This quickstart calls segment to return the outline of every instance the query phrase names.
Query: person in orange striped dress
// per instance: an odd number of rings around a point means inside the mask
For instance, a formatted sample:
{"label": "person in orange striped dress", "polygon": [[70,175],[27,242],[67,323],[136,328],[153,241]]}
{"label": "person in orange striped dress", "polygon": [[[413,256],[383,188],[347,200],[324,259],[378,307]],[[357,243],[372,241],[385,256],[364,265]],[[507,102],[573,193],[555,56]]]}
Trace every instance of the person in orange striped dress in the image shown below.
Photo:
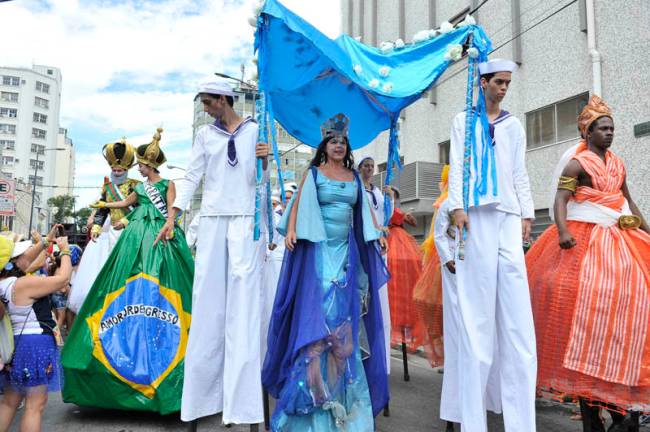
{"label": "person in orange striped dress", "polygon": [[623,161],[609,149],[614,137],[614,125],[611,109],[597,96],[593,96],[578,118],[582,141],[565,153],[556,170],[559,178],[554,204],[555,225],[547,229],[529,251],[526,257],[536,331],[538,359],[538,390],[545,395],[579,398],[585,431],[606,431],[600,413],[600,407],[608,408],[614,421],[607,431],[638,431],[638,412],[650,412],[650,229],[630,195]]}

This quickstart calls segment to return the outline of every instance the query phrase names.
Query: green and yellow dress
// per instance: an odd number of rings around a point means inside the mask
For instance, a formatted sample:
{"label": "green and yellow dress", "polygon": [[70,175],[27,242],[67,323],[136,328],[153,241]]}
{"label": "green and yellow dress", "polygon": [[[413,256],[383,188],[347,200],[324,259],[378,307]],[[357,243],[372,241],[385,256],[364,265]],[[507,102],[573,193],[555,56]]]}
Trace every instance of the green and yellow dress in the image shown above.
{"label": "green and yellow dress", "polygon": [[179,411],[183,384],[183,365],[191,314],[192,287],[194,263],[181,229],[177,226],[172,240],[153,245],[156,237],[166,220],[166,197],[169,181],[162,180],[154,184],[144,182],[135,187],[139,205],[128,217],[129,223],[98,276],[78,315],[62,353],[64,372],[63,398],[65,402],[86,406],[132,410],[156,411],[162,414]]}

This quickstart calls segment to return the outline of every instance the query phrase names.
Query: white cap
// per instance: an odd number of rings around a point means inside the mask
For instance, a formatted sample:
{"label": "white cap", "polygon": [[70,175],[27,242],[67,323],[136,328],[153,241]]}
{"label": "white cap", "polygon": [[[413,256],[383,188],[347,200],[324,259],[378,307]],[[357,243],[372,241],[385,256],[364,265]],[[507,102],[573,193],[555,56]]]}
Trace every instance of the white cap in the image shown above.
{"label": "white cap", "polygon": [[12,259],[20,256],[26,252],[33,244],[31,240],[27,240],[23,241],[15,242],[14,247],[11,256]]}
{"label": "white cap", "polygon": [[275,194],[271,196],[271,201],[274,202],[281,203],[281,200],[279,195],[275,195]]}
{"label": "white cap", "polygon": [[368,155],[362,155],[358,161],[357,166],[357,168],[360,168],[361,165],[365,160],[370,159],[374,161],[374,159],[372,156]]}
{"label": "white cap", "polygon": [[224,81],[215,81],[202,84],[199,88],[197,93],[202,93],[218,95],[231,96],[236,96],[236,94],[228,83]]}
{"label": "white cap", "polygon": [[499,72],[512,72],[516,71],[518,67],[516,63],[510,60],[502,59],[492,59],[487,62],[479,63],[479,71],[480,75],[491,74]]}
{"label": "white cap", "polygon": [[298,185],[294,182],[288,182],[284,184],[284,188],[286,192],[287,191],[296,192],[298,189]]}

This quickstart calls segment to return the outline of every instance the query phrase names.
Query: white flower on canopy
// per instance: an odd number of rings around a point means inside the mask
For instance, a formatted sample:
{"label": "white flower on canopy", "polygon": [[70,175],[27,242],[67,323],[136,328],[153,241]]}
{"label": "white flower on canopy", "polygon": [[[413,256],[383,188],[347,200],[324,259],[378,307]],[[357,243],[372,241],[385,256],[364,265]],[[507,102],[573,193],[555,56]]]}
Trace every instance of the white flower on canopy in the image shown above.
{"label": "white flower on canopy", "polygon": [[450,32],[454,30],[454,28],[452,24],[450,22],[446,21],[442,23],[441,23],[439,31],[441,34],[445,34]]}
{"label": "white flower on canopy", "polygon": [[395,46],[393,42],[389,42],[385,41],[381,43],[379,47],[380,51],[384,54],[386,54],[394,49]]}

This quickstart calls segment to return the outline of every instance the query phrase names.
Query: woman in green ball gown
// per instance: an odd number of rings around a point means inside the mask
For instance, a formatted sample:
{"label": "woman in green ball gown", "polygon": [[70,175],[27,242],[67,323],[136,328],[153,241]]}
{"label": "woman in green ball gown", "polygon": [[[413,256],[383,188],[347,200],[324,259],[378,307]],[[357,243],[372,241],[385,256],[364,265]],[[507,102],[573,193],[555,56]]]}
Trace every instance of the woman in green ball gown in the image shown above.
{"label": "woman in green ball gown", "polygon": [[191,314],[191,297],[194,263],[181,229],[177,226],[170,238],[163,242],[156,243],[155,238],[167,219],[168,203],[172,205],[176,194],[173,182],[160,177],[158,169],[166,160],[159,145],[162,129],[158,129],[151,143],[139,146],[136,150],[140,173],[146,178],[125,200],[113,203],[97,202],[94,207],[120,208],[140,204],[128,216],[129,223],[98,276],[78,315],[62,353],[65,380],[63,394],[64,401],[84,406],[137,410],[155,411],[163,414],[179,411],[183,384],[183,365]]}

